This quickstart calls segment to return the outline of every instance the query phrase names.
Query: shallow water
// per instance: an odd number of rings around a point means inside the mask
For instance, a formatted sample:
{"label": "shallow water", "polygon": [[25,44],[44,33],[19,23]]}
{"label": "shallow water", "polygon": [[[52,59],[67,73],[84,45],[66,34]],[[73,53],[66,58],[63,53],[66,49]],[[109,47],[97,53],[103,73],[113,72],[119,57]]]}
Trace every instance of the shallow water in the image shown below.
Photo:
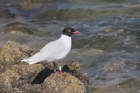
{"label": "shallow water", "polygon": [[[27,44],[35,48],[41,48],[47,43],[60,37],[61,32],[63,28],[68,26],[72,27],[81,32],[81,35],[77,35],[73,36],[73,43],[72,50],[66,58],[61,61],[64,63],[69,63],[73,60],[76,60],[80,62],[82,70],[87,73],[90,79],[90,85],[95,88],[102,88],[118,84],[130,78],[136,78],[140,77],[139,70],[140,72],[140,60],[139,56],[140,46],[140,36],[139,38],[140,32],[140,1],[138,0],[87,0],[88,1],[82,0],[69,0],[65,1],[61,0],[60,2],[55,1],[49,2],[51,1],[33,2],[28,2],[28,0],[24,2],[14,2],[14,0],[10,0],[8,1],[0,1],[0,47],[2,47],[7,40],[13,40],[23,44]],[[106,28],[109,31],[105,31]],[[30,6],[27,7],[28,3]]]}

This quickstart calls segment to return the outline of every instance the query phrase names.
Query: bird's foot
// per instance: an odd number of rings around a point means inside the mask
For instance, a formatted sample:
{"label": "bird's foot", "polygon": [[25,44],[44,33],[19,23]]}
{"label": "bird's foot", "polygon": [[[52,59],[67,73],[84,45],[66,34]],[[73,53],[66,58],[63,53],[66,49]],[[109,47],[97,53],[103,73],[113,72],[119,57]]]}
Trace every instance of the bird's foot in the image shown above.
{"label": "bird's foot", "polygon": [[56,71],[53,73],[58,74],[59,74],[59,71]]}
{"label": "bird's foot", "polygon": [[62,69],[60,61],[58,64],[59,68],[58,66],[59,70],[57,72],[57,66],[56,62],[53,62],[54,66],[54,73],[57,74],[67,75],[67,73],[66,72],[62,72]]}
{"label": "bird's foot", "polygon": [[65,75],[69,75],[65,72],[60,71],[59,70],[60,74]]}
{"label": "bird's foot", "polygon": [[67,75],[67,73],[65,72],[60,71],[56,71],[53,73],[58,74]]}

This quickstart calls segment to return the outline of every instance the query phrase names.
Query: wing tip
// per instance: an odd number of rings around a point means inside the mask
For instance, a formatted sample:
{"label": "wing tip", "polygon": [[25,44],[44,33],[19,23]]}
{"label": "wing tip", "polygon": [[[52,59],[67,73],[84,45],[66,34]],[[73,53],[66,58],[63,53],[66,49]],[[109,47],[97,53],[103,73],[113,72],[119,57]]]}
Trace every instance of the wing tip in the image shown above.
{"label": "wing tip", "polygon": [[27,59],[23,59],[23,60],[20,61],[22,62],[28,62],[28,60]]}

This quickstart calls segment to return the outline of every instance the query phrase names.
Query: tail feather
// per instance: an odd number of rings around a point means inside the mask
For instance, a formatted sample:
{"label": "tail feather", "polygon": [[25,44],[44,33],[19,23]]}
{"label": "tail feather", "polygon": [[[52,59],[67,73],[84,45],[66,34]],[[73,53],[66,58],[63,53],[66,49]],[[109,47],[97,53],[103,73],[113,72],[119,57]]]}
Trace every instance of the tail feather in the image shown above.
{"label": "tail feather", "polygon": [[23,62],[28,62],[29,59],[22,59],[24,60],[20,60]]}
{"label": "tail feather", "polygon": [[26,62],[30,64],[32,64],[40,62],[44,60],[44,56],[40,55],[40,52],[39,52],[34,55],[26,59],[21,60],[22,62]]}
{"label": "tail feather", "polygon": [[20,62],[26,62],[30,65],[38,62],[36,61],[30,61],[28,57],[27,59],[20,60],[22,61]]}

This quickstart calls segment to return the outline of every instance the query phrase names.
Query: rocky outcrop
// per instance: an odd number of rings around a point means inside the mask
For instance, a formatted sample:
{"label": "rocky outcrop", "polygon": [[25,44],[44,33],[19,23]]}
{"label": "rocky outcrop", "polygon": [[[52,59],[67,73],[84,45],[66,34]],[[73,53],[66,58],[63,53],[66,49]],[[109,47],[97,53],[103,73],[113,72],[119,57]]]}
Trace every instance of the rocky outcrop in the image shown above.
{"label": "rocky outcrop", "polygon": [[[45,79],[44,83],[43,84],[44,90],[43,88],[43,93],[86,93],[86,89],[83,83],[79,80],[77,80],[79,79],[71,75],[66,75],[66,76],[59,74],[52,74],[52,75]],[[49,87],[49,92],[48,90]],[[47,91],[46,89],[47,87]]]}
{"label": "rocky outcrop", "polygon": [[66,65],[62,68],[66,68],[66,66],[67,66],[67,70],[65,69],[63,69],[63,71],[69,73],[66,75],[58,74],[54,74],[53,67],[53,63],[49,62],[45,64],[39,63],[41,64],[36,64],[30,65],[21,61],[21,60],[30,56],[37,52],[38,50],[32,48],[26,45],[22,45],[16,42],[12,41],[8,41],[3,47],[0,54],[0,65],[1,63],[0,70],[1,68],[0,75],[0,93],[86,93],[88,88],[88,78],[86,74],[85,73],[83,74],[80,70],[80,66],[78,62],[77,61],[73,61],[71,64],[67,65]]}
{"label": "rocky outcrop", "polygon": [[8,41],[3,47],[0,54],[0,59],[3,63],[4,61],[4,64],[9,64],[7,65],[11,64],[10,65],[19,63],[21,59],[26,58],[36,53],[38,51],[36,49],[32,49],[32,48],[26,45],[22,45],[16,42],[12,41]]}
{"label": "rocky outcrop", "polygon": [[0,93],[10,93],[18,86],[23,83],[23,81],[20,75],[17,73],[8,69],[4,72],[5,73],[0,74]]}
{"label": "rocky outcrop", "polygon": [[43,69],[44,69],[43,65],[41,64],[35,64],[28,66],[30,65],[24,64],[20,64],[18,65],[16,64],[12,66],[11,70],[20,74],[22,77],[23,78],[27,81],[25,82],[31,83],[36,75]]}
{"label": "rocky outcrop", "polygon": [[[81,81],[82,81],[86,88],[87,90],[89,86],[89,80],[87,74],[88,73],[85,73],[81,72],[80,68],[80,64],[76,61],[72,61],[71,64],[68,65],[68,71],[65,71],[71,73],[71,75],[75,76],[76,77]],[[64,68],[63,67],[63,69],[64,69]]]}

